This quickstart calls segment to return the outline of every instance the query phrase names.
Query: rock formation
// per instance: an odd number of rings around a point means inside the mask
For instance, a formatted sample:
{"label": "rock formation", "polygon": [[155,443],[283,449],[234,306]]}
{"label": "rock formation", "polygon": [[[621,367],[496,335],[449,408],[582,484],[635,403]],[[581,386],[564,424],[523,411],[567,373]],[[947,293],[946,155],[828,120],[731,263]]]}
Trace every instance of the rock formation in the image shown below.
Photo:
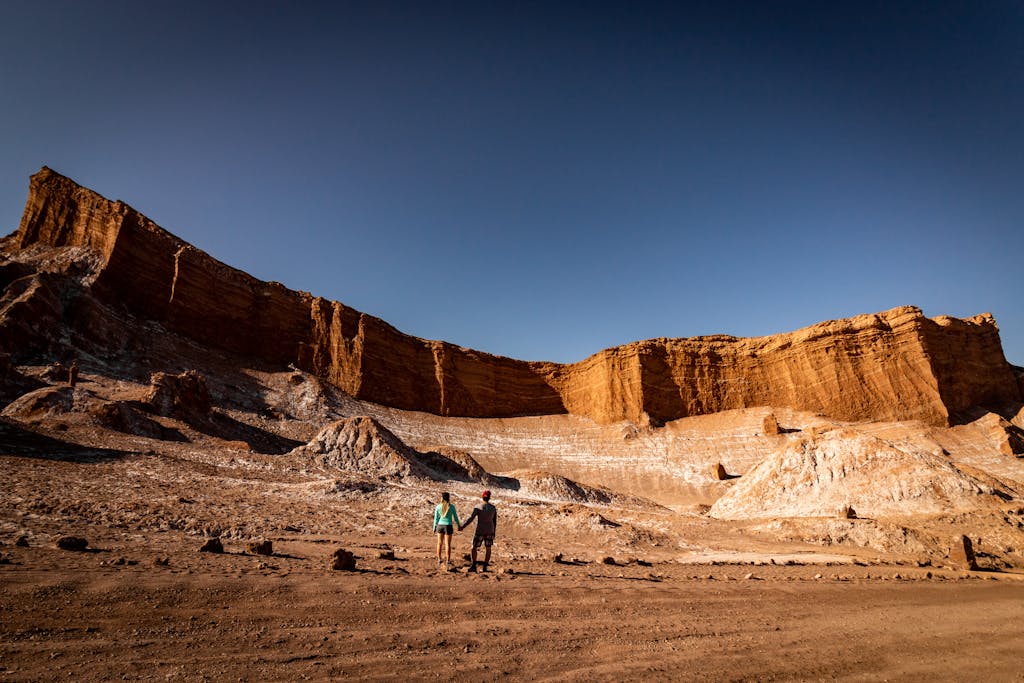
{"label": "rock formation", "polygon": [[926,452],[908,444],[895,445],[878,438],[850,430],[834,430],[818,436],[807,437],[784,447],[769,456],[739,480],[730,491],[716,501],[708,513],[714,518],[726,519],[834,516],[837,509],[856,509],[856,517],[899,516],[995,508],[1021,493],[971,468],[958,467],[942,455]]}
{"label": "rock formation", "polygon": [[401,478],[411,476],[429,477],[430,471],[418,460],[416,452],[371,417],[353,417],[339,420],[326,426],[307,444],[294,449],[289,455],[299,460],[313,463],[319,466],[357,472],[365,475],[389,478]]}
{"label": "rock formation", "polygon": [[356,561],[353,553],[342,548],[338,548],[331,555],[328,565],[331,570],[342,571],[356,571]]}
{"label": "rock formation", "polygon": [[[12,260],[0,266],[6,314],[0,321],[0,350],[16,355],[29,348],[44,349],[32,332],[64,315],[56,274],[27,271],[16,255],[47,247],[73,249],[91,254],[96,267],[89,279],[90,292],[106,306],[115,306],[199,343],[281,366],[290,364],[323,378],[357,398],[392,407],[451,416],[488,417],[573,413],[604,423],[626,420],[656,424],[683,417],[751,406],[774,406],[819,413],[841,420],[919,420],[943,426],[975,406],[997,409],[1022,402],[1021,381],[1004,358],[995,321],[987,313],[965,320],[943,317],[929,319],[913,306],[819,324],[788,334],[742,339],[725,336],[648,340],[602,351],[573,365],[519,361],[403,334],[385,322],[337,303],[250,277],[178,239],[121,201],[110,201],[45,167],[32,177],[27,205],[17,233],[3,242]],[[75,309],[83,331],[97,310],[82,304]]]}
{"label": "rock formation", "polygon": [[949,562],[955,567],[966,570],[976,570],[980,567],[978,567],[971,539],[967,536],[961,535],[954,539],[951,545],[949,553]]}
{"label": "rock formation", "polygon": [[149,389],[142,403],[158,415],[177,418],[189,424],[201,424],[209,420],[212,408],[211,397],[204,376],[193,370],[176,375],[158,372],[151,376]]}
{"label": "rock formation", "polygon": [[55,546],[61,549],[81,552],[87,550],[89,546],[89,542],[84,538],[72,536],[64,536],[57,539]]}

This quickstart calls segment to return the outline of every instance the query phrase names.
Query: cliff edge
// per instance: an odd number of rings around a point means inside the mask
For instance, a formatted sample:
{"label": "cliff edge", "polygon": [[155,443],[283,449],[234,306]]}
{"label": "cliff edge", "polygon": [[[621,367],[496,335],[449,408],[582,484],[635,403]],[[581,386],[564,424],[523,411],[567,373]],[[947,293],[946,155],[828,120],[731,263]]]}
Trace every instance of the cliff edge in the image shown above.
{"label": "cliff edge", "polygon": [[[4,241],[11,254],[36,248],[87,248],[99,261],[91,290],[97,298],[199,343],[282,366],[291,364],[321,377],[355,397],[388,406],[451,416],[494,417],[572,413],[603,423],[661,421],[751,406],[778,406],[819,413],[840,420],[918,420],[942,426],[974,407],[996,409],[1022,402],[1022,390],[1003,353],[995,320],[987,313],[967,319],[925,317],[915,306],[817,324],[794,332],[758,338],[716,336],[681,339],[653,339],[604,350],[574,364],[520,361],[404,334],[385,322],[336,302],[260,280],[220,262],[169,233],[121,201],[111,201],[45,167],[31,178],[28,201],[17,233]],[[1,348],[14,355],[25,349]]]}

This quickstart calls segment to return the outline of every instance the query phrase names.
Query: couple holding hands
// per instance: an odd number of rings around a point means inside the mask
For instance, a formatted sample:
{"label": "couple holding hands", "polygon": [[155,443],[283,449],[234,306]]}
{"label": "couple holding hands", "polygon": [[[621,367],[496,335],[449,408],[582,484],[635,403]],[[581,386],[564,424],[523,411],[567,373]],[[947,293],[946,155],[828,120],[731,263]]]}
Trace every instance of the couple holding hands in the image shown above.
{"label": "couple holding hands", "polygon": [[[450,494],[446,492],[442,493],[442,501],[435,507],[433,529],[437,537],[437,560],[440,565],[443,560],[446,565],[451,565],[451,542],[454,529],[457,525],[460,532],[476,518],[477,524],[474,535],[471,553],[472,563],[468,571],[477,572],[477,554],[481,543],[486,548],[481,571],[487,571],[497,524],[497,512],[495,506],[489,502],[490,491],[486,490],[481,494],[482,502],[475,507],[470,517],[464,524],[460,524],[458,515],[450,500]],[[442,561],[442,548],[445,554]]]}

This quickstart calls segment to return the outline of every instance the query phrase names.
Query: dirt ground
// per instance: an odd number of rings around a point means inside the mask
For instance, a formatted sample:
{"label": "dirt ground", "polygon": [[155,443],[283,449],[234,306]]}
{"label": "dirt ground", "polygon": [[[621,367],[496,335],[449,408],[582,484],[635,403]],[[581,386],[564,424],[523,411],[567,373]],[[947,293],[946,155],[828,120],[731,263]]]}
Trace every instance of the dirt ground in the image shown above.
{"label": "dirt ground", "polygon": [[[198,539],[179,532],[154,533],[151,544],[139,545],[139,536],[78,527],[77,532],[97,539],[91,551],[72,552],[45,545],[1,548],[9,562],[0,568],[0,680],[399,680],[403,679],[662,680],[1024,680],[1024,575],[875,564],[654,563],[510,559],[498,542],[488,573],[465,572],[468,535],[456,536],[453,572],[437,565],[429,533],[410,547],[396,548],[376,541],[359,545],[351,538],[288,536],[273,539],[274,556],[251,555],[242,543],[225,542],[226,554],[197,553]],[[327,570],[328,555],[342,544],[358,556],[355,572]]]}

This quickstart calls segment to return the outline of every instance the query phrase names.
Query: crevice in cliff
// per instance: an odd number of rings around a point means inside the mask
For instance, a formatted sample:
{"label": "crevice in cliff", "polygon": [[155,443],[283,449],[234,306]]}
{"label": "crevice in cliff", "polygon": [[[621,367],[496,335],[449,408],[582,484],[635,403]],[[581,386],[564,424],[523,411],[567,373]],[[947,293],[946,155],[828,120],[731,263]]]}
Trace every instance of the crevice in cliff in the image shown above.
{"label": "crevice in cliff", "polygon": [[180,261],[182,254],[186,251],[187,247],[182,245],[174,254],[174,260],[173,273],[168,302],[168,304],[173,304],[179,277],[180,269]]}
{"label": "crevice in cliff", "polygon": [[445,373],[444,369],[446,364],[446,353],[443,343],[435,342],[431,344],[434,360],[434,372],[438,390],[439,415],[448,415],[448,405],[446,393]]}

